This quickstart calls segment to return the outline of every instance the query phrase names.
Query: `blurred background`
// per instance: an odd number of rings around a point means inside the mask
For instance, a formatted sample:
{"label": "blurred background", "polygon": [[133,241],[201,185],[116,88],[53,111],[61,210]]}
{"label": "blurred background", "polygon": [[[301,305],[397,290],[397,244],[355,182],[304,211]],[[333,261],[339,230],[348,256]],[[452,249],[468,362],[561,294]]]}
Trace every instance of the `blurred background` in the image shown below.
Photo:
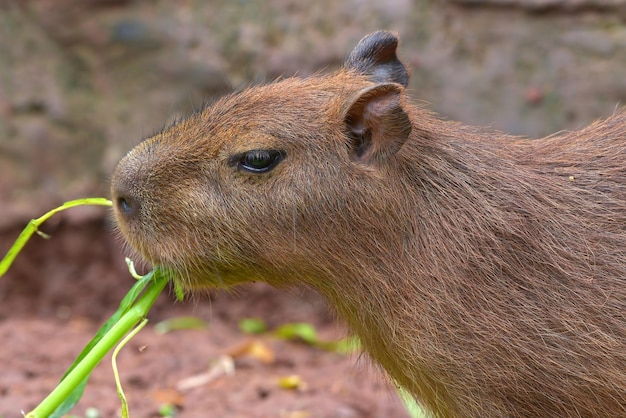
{"label": "blurred background", "polygon": [[[446,117],[472,124],[489,125],[511,133],[538,136],[564,129],[576,129],[597,118],[611,114],[626,97],[626,0],[380,0],[254,1],[153,0],[149,1],[101,0],[0,0],[0,231],[41,213],[44,209],[71,198],[108,194],[108,180],[117,161],[136,143],[177,118],[234,89],[295,74],[305,76],[338,68],[357,41],[366,33],[382,28],[396,30],[401,36],[400,56],[411,69],[411,95]],[[86,209],[74,216],[81,219],[103,211]]]}

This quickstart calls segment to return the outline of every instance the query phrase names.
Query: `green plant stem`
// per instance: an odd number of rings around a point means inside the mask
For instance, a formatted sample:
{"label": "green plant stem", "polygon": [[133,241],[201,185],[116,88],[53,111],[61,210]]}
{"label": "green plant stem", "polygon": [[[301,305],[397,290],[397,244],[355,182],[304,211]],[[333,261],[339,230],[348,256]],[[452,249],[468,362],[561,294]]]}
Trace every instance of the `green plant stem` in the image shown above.
{"label": "green plant stem", "polygon": [[126,334],[132,330],[139,321],[143,320],[158,296],[169,281],[159,275],[157,279],[153,281],[142,296],[137,301],[102,338],[82,360],[33,411],[26,414],[26,418],[41,418],[48,417],[83,380],[88,377],[91,372],[106,355]]}
{"label": "green plant stem", "polygon": [[66,202],[62,205],[48,212],[39,218],[30,220],[28,224],[20,234],[13,245],[9,250],[4,258],[0,262],[0,278],[4,275],[11,265],[16,257],[20,252],[33,233],[38,232],[38,227],[56,213],[76,206],[89,205],[112,206],[112,202],[110,200],[103,198],[86,198]]}
{"label": "green plant stem", "polygon": [[122,348],[140,331],[141,331],[148,321],[147,318],[144,318],[139,325],[138,325],[119,343],[115,349],[112,354],[112,360],[111,360],[114,377],[117,389],[118,395],[122,403],[121,412],[122,418],[129,418],[129,411],[127,399],[124,392],[118,370],[117,363],[117,357]]}

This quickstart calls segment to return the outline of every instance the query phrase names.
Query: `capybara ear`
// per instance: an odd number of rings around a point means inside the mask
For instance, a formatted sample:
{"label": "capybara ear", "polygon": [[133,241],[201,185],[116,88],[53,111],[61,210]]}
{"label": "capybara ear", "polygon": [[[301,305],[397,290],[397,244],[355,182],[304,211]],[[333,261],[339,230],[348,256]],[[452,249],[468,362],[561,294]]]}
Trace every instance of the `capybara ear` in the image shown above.
{"label": "capybara ear", "polygon": [[351,154],[354,159],[368,164],[383,160],[387,157],[396,153],[402,146],[411,132],[411,124],[408,116],[402,108],[400,102],[400,98],[403,87],[394,83],[383,83],[363,89],[355,94],[348,102],[345,108],[345,121],[350,139],[349,145]]}
{"label": "capybara ear", "polygon": [[396,55],[396,50],[398,43],[398,37],[395,33],[387,31],[378,31],[364,37],[352,51],[344,64],[344,67],[358,72],[367,75],[371,81],[378,83],[396,83],[406,87],[408,83],[409,75],[403,63],[399,61]]}

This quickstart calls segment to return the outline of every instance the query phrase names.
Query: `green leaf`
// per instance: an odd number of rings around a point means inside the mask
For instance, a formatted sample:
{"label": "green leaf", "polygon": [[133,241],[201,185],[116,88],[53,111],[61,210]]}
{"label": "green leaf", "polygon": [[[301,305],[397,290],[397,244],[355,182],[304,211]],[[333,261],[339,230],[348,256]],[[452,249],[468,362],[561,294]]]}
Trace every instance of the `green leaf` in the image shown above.
{"label": "green leaf", "polygon": [[129,292],[125,296],[120,303],[118,310],[110,317],[108,321],[103,324],[96,334],[80,353],[72,365],[68,369],[62,378],[61,381],[66,377],[85,356],[119,320],[119,318],[129,310],[133,303],[141,293],[154,275],[154,271],[152,271],[136,282]]}
{"label": "green leaf", "polygon": [[[26,418],[37,418],[62,415],[74,406],[82,393],[80,387],[95,367],[118,342],[134,328],[136,324],[144,319],[153,304],[168,282],[169,276],[165,277],[159,269],[154,269],[135,284],[122,301],[119,308],[98,332],[81,353],[52,392],[32,411],[26,414]],[[144,293],[140,294],[150,281],[150,285]]]}
{"label": "green leaf", "polygon": [[260,318],[245,318],[240,320],[238,325],[241,331],[248,334],[260,334],[267,331],[267,324]]}
{"label": "green leaf", "polygon": [[208,323],[205,321],[199,318],[191,316],[184,316],[182,317],[178,317],[167,319],[155,324],[154,329],[156,333],[160,334],[164,334],[169,332],[178,330],[195,329],[204,329],[208,328]]}
{"label": "green leaf", "polygon": [[348,354],[356,352],[361,350],[360,342],[357,337],[351,336],[335,341],[320,341],[317,346],[323,349],[336,352],[340,354]]}
{"label": "green leaf", "polygon": [[274,331],[274,335],[279,338],[290,340],[300,339],[310,345],[317,345],[319,341],[316,330],[310,323],[289,323],[281,326]]}
{"label": "green leaf", "polygon": [[176,413],[176,406],[175,406],[171,404],[165,404],[160,407],[158,412],[160,416],[165,417],[175,417]]}
{"label": "green leaf", "polygon": [[[93,338],[84,348],[62,377],[60,383],[74,370],[76,366],[82,362],[85,357],[102,339],[119,320],[121,316],[129,310],[133,303],[141,293],[154,275],[154,270],[138,280],[122,300],[118,309],[101,327]],[[88,374],[80,384],[76,386],[63,402],[54,411],[51,415],[52,418],[60,418],[72,409],[78,402],[82,396],[90,374]]]}

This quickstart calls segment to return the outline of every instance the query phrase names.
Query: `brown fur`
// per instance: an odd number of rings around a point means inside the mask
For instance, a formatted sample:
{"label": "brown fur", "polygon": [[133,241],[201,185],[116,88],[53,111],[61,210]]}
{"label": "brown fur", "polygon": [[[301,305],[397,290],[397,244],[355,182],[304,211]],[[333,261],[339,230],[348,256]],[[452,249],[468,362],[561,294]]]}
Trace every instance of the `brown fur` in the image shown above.
{"label": "brown fur", "polygon": [[[173,270],[186,287],[227,286],[258,279],[280,287],[302,282],[322,292],[359,337],[368,353],[436,417],[626,417],[626,113],[621,112],[578,132],[566,132],[534,141],[447,121],[411,103],[401,84],[407,84],[395,55],[394,35],[380,32],[360,43],[341,72],[306,79],[292,78],[229,96],[141,143],[121,161],[113,177],[112,190],[119,227],[132,246],[152,262]],[[250,149],[279,149],[286,157],[268,174],[252,174],[233,165],[228,158]],[[372,139],[363,149],[354,144],[359,138]]]}

